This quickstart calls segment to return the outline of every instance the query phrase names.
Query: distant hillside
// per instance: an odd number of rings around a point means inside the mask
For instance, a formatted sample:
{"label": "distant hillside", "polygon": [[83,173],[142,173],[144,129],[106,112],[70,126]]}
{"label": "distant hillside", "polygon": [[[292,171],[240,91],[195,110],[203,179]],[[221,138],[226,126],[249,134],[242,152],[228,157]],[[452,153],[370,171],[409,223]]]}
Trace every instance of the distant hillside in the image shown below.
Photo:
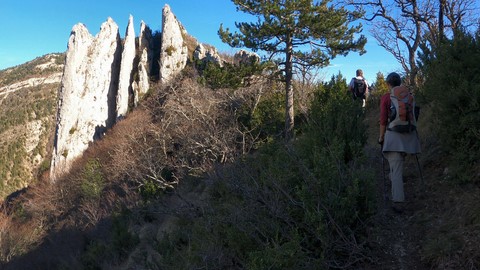
{"label": "distant hillside", "polygon": [[0,196],[2,200],[12,192],[27,186],[35,179],[38,173],[48,168],[48,161],[44,163],[51,151],[50,141],[53,134],[57,93],[60,84],[64,63],[64,54],[57,53],[44,55],[24,64],[0,71]]}

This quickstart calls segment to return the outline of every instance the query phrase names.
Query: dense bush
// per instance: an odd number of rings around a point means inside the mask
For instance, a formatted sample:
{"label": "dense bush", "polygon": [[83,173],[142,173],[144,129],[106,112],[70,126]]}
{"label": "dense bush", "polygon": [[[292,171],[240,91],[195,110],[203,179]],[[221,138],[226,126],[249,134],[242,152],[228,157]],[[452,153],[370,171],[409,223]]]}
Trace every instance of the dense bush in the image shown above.
{"label": "dense bush", "polygon": [[261,74],[261,73],[265,68],[266,64],[262,64],[258,63],[234,65],[235,64],[226,63],[222,66],[216,63],[205,61],[198,61],[197,65],[196,65],[201,74],[199,81],[203,84],[213,89],[224,88],[229,88],[236,89],[242,86],[247,86],[250,82],[252,76]]}
{"label": "dense bush", "polygon": [[139,242],[138,237],[130,232],[128,228],[131,222],[130,218],[131,214],[126,211],[119,213],[114,213],[112,216],[112,222],[109,241],[104,241],[97,239],[91,241],[87,244],[85,252],[82,254],[81,259],[82,269],[103,269],[107,265],[117,265],[124,261],[126,257]]}
{"label": "dense bush", "polygon": [[87,199],[99,200],[103,189],[105,186],[105,181],[101,171],[101,165],[98,159],[92,159],[87,161],[83,170],[82,180],[81,187],[83,197]]}
{"label": "dense bush", "polygon": [[427,100],[431,105],[434,112],[432,119],[436,131],[444,148],[448,152],[452,162],[451,172],[461,181],[479,181],[478,173],[472,173],[472,168],[478,169],[478,162],[480,158],[480,114],[480,70],[480,36],[473,36],[469,34],[457,32],[452,40],[447,40],[435,50],[435,56],[426,61],[425,66],[426,79],[423,92]]}
{"label": "dense bush", "polygon": [[184,218],[177,229],[166,235],[158,245],[158,251],[163,254],[161,269],[192,269],[202,267],[212,269],[238,268],[243,269],[322,269],[349,266],[362,258],[362,221],[372,214],[374,191],[373,175],[359,167],[365,137],[360,104],[352,101],[345,91],[337,91],[341,84],[336,82],[318,93],[312,108],[309,125],[302,136],[297,139],[294,145],[286,146],[282,143],[272,142],[261,147],[257,153],[239,162],[217,170],[207,207],[199,209],[199,218],[195,220]]}
{"label": "dense bush", "polygon": [[245,131],[249,131],[256,134],[257,139],[254,145],[255,149],[265,141],[278,136],[283,132],[284,126],[285,102],[283,92],[273,90],[263,94],[257,98],[259,99],[253,107],[249,103],[244,103],[238,112],[238,121]]}

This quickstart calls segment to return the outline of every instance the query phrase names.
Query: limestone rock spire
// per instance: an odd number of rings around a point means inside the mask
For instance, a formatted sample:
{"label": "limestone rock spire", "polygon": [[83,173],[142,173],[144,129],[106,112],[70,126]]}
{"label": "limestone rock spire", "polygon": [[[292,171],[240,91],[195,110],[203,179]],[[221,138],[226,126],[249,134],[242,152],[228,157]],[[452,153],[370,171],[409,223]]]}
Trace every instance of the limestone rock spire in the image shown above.
{"label": "limestone rock spire", "polygon": [[[78,24],[73,27],[69,40],[58,102],[55,139],[50,172],[52,182],[70,169],[73,160],[82,155],[91,142],[101,138],[106,131],[114,125],[119,118],[126,116],[131,101],[132,93],[136,103],[149,89],[149,81],[152,76],[152,70],[159,75],[159,82],[164,83],[169,81],[182,71],[186,65],[188,57],[187,41],[183,38],[188,36],[184,28],[171,11],[169,6],[165,5],[162,11],[162,19],[161,48],[158,48],[150,29],[142,20],[140,27],[140,34],[137,47],[132,15],[130,15],[123,44],[120,38],[117,24],[109,17],[102,25],[100,31],[94,38],[83,24]],[[199,52],[199,55],[213,57],[216,52],[213,47],[210,54]],[[160,51],[159,59],[153,59],[153,52]]]}
{"label": "limestone rock spire", "polygon": [[112,126],[115,121],[115,98],[117,94],[121,42],[117,24],[109,17],[102,25],[99,33],[93,38],[83,24],[78,24],[73,27],[68,44],[64,72],[59,93],[56,124],[56,130],[50,173],[52,182],[69,170],[73,160],[82,155],[90,142],[102,136],[106,129]]}
{"label": "limestone rock spire", "polygon": [[139,43],[139,54],[140,52],[138,67],[138,88],[135,92],[135,100],[138,100],[139,96],[143,95],[150,89],[149,77],[151,73],[153,60],[153,41],[152,32],[150,28],[141,20],[140,28]]}
{"label": "limestone rock spire", "polygon": [[133,17],[134,16],[130,15],[126,31],[123,48],[121,59],[118,92],[116,100],[117,106],[116,111],[117,119],[125,117],[128,110],[130,93],[132,92],[133,72],[133,68],[135,57],[136,52],[135,43],[135,34],[133,22]]}
{"label": "limestone rock spire", "polygon": [[163,83],[167,82],[183,70],[186,65],[188,57],[188,50],[183,38],[183,35],[187,33],[183,27],[171,11],[170,7],[167,3],[163,9],[162,32],[162,41],[160,57],[160,68],[159,77],[161,82]]}

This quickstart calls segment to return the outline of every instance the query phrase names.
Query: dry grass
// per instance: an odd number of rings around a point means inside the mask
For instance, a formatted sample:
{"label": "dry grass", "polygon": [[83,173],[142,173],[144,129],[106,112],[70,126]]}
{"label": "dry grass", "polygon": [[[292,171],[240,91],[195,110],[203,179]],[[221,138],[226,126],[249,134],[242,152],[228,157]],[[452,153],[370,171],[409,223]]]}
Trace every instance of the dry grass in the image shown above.
{"label": "dry grass", "polygon": [[[40,241],[46,234],[45,219],[40,218],[38,219],[32,219],[31,214],[22,204],[14,203],[9,210],[5,209],[0,213],[0,262],[8,262],[17,256],[21,256],[37,246]],[[26,200],[23,198],[18,198],[21,200]]]}
{"label": "dry grass", "polygon": [[[241,104],[253,100],[248,96],[257,95],[256,86],[233,93],[227,89],[213,91],[198,85],[194,78],[179,78],[175,83],[159,87],[136,109],[112,129],[108,131],[102,140],[92,143],[87,151],[73,163],[71,171],[53,184],[47,180],[48,174],[43,175],[39,181],[29,187],[25,194],[15,200],[17,214],[2,213],[0,227],[0,259],[3,264],[14,258],[20,259],[17,265],[22,265],[22,254],[48,253],[49,245],[41,245],[45,237],[72,230],[88,235],[97,230],[101,230],[99,224],[103,224],[110,219],[113,213],[118,213],[123,209],[139,211],[142,200],[140,190],[150,181],[154,181],[160,190],[175,188],[180,180],[191,175],[199,175],[209,170],[214,163],[231,161],[241,154],[244,135],[237,125],[235,111]],[[100,196],[85,196],[86,167],[92,162],[98,162],[99,166],[90,171],[89,176],[102,181]],[[76,243],[71,242],[69,247],[84,248],[85,243],[80,242]],[[62,259],[46,256],[37,260],[53,261]],[[107,230],[105,234],[112,233]]]}

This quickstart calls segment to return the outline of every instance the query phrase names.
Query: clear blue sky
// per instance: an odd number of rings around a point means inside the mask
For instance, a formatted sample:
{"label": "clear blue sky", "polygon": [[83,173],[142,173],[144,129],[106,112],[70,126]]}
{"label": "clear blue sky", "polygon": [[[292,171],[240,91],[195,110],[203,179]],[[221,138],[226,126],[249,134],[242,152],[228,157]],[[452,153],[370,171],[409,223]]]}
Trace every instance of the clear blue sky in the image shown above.
{"label": "clear blue sky", "polygon": [[[129,15],[133,15],[135,31],[137,36],[141,19],[154,30],[161,30],[162,18],[162,9],[165,4],[169,4],[173,12],[189,33],[201,42],[211,44],[223,52],[232,53],[236,51],[220,41],[217,32],[221,23],[233,30],[236,29],[234,23],[252,19],[249,15],[236,11],[235,5],[229,0],[172,0],[168,1],[150,0],[84,0],[80,1],[68,0],[0,0],[0,69],[18,65],[48,53],[66,51],[70,32],[73,26],[80,22],[84,23],[92,35],[97,34],[102,23],[110,16],[120,27],[120,36],[124,36]],[[334,74],[342,73],[347,78],[354,76],[356,68],[364,69],[365,76],[370,82],[375,80],[376,73],[380,71],[385,74],[392,71],[400,71],[400,66],[391,55],[382,48],[378,46],[376,40],[369,36],[365,29],[365,34],[369,40],[366,46],[367,53],[360,57],[357,53],[351,53],[346,57],[338,57],[333,61],[331,66],[323,69],[321,73],[328,79]]]}

